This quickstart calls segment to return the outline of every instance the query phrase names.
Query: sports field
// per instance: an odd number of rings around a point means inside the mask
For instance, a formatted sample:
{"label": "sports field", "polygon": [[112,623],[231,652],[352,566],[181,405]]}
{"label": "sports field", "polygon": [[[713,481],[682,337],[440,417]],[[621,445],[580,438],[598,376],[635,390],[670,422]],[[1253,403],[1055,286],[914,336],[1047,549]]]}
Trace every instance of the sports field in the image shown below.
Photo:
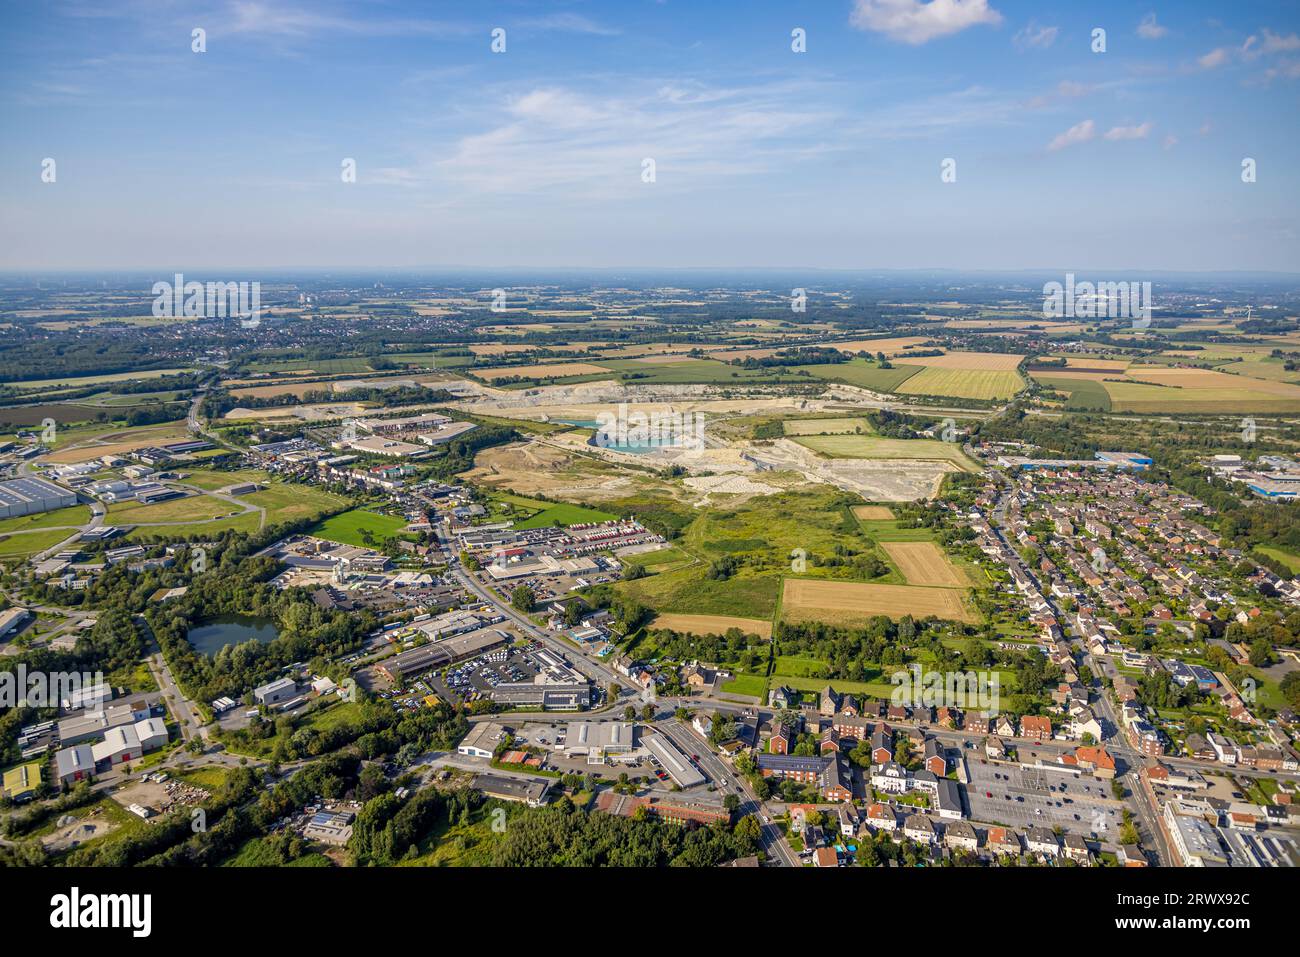
{"label": "sports field", "polygon": [[966,471],[978,471],[978,467],[963,452],[959,444],[932,439],[891,439],[870,435],[831,435],[827,436],[804,436],[793,440],[813,451],[831,458],[894,459],[936,460],[947,461]]}
{"label": "sports field", "polygon": [[968,584],[962,572],[952,564],[940,548],[932,542],[917,541],[913,542],[882,542],[881,547],[911,585],[929,585],[962,587]]}
{"label": "sports field", "polygon": [[766,620],[715,615],[663,614],[655,617],[651,627],[698,635],[724,635],[730,628],[739,628],[746,634],[755,634],[765,639],[771,639],[772,623]]}
{"label": "sports field", "polygon": [[905,380],[895,391],[902,394],[932,395],[983,400],[1010,399],[1025,385],[1018,372],[992,369],[968,369],[956,367],[941,367],[926,365],[921,371]]}
{"label": "sports field", "polygon": [[870,618],[881,615],[896,619],[909,615],[918,619],[932,616],[943,619],[975,624],[980,618],[963,599],[965,589],[863,583],[787,578],[784,583],[782,602],[782,616],[789,621],[820,621],[830,624],[853,625],[865,624]]}

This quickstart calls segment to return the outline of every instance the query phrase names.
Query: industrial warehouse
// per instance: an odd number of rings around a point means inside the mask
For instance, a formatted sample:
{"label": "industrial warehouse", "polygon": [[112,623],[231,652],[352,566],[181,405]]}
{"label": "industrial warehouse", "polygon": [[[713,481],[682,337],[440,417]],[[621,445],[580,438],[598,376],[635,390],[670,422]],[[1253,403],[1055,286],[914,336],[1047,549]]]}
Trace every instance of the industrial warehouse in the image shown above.
{"label": "industrial warehouse", "polygon": [[20,478],[0,483],[0,519],[19,517],[75,505],[77,500],[76,494],[41,478]]}

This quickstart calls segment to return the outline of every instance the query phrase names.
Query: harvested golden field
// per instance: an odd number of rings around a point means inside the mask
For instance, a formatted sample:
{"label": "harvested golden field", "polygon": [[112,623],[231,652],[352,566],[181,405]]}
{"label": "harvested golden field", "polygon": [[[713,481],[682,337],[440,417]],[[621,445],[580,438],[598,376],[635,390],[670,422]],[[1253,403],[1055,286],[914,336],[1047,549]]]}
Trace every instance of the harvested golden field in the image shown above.
{"label": "harvested golden field", "polygon": [[902,573],[910,585],[931,585],[955,587],[962,587],[969,584],[962,572],[952,564],[942,550],[932,542],[920,541],[916,542],[881,542],[880,546]]}
{"label": "harvested golden field", "polygon": [[[467,347],[475,355],[482,355],[491,356],[522,353],[533,351],[543,347],[531,344],[512,343],[491,343],[487,344],[472,344]],[[548,345],[544,347],[552,351],[575,352],[584,351],[588,344],[582,343],[564,345]]]}
{"label": "harvested golden field", "polygon": [[553,363],[507,367],[498,367],[474,370],[474,374],[482,378],[492,381],[499,379],[517,376],[531,378],[558,378],[583,375],[606,374],[613,378],[615,374],[610,370],[600,366],[584,362]]}
{"label": "harvested golden field", "polygon": [[1014,371],[1024,357],[1022,354],[1006,353],[959,352],[946,352],[940,356],[909,356],[905,353],[898,356],[896,361],[900,364],[919,365],[933,368],[961,370],[994,371]]}
{"label": "harvested golden field", "polygon": [[856,353],[864,351],[869,352],[873,355],[882,351],[887,357],[903,353],[908,347],[915,347],[929,340],[923,337],[896,337],[883,339],[867,340],[858,340],[825,344],[829,347],[833,347],[845,352]]}
{"label": "harvested golden field", "polygon": [[1070,356],[1065,358],[1066,369],[1109,370],[1123,371],[1130,365],[1131,360],[1125,359],[1108,359],[1092,358],[1084,356]]}
{"label": "harvested golden field", "polygon": [[965,589],[863,583],[787,578],[783,583],[782,616],[791,621],[821,621],[829,624],[862,625],[874,616],[881,615],[896,619],[909,615],[918,619],[930,616],[973,624],[979,621],[978,615],[964,602]]}
{"label": "harvested golden field", "polygon": [[[985,400],[1009,399],[1024,387],[1024,381],[1017,371],[927,366],[895,387],[896,393],[939,396]],[[908,364],[899,359],[898,365]]]}
{"label": "harvested golden field", "polygon": [[656,615],[651,627],[672,630],[682,633],[701,635],[724,635],[730,628],[739,628],[746,634],[756,634],[763,639],[771,639],[772,623],[766,620],[716,615],[664,614]]}
{"label": "harvested golden field", "polygon": [[139,449],[191,438],[183,421],[167,425],[100,435],[78,447],[63,448],[41,457],[42,461],[61,464],[78,463],[108,455],[122,456]]}
{"label": "harvested golden field", "polygon": [[885,506],[875,505],[855,505],[852,510],[854,517],[862,521],[885,521],[892,520],[895,516],[891,509]]}

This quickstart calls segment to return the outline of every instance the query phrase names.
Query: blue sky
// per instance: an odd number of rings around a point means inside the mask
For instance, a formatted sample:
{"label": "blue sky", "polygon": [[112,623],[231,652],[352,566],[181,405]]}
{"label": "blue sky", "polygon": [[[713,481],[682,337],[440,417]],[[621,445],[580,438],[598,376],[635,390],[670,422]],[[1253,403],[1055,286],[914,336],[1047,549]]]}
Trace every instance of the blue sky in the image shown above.
{"label": "blue sky", "polygon": [[[1292,0],[1121,2],[961,0],[445,2],[271,0],[7,2],[0,6],[0,269],[526,266],[1298,270],[1300,200],[1300,6]],[[1091,52],[1093,28],[1106,29],[1106,53]],[[193,28],[206,30],[206,53],[191,52]],[[1244,157],[1256,160],[1257,182],[1241,182]],[[356,160],[356,183],[341,182],[343,159]],[[506,52],[491,52],[492,29],[505,29]],[[806,53],[792,52],[792,29],[806,30]],[[41,182],[41,161],[55,159],[56,182]],[[941,182],[941,163],[956,160],[956,182]],[[655,182],[642,182],[644,159],[655,160]]]}

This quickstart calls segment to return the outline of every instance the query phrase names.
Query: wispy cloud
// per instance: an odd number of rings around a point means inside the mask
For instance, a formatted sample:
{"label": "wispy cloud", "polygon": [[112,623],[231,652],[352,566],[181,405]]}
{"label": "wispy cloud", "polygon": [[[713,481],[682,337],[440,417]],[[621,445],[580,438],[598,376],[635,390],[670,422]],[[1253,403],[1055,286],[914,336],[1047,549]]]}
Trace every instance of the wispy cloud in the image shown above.
{"label": "wispy cloud", "polygon": [[1111,141],[1145,139],[1151,131],[1152,125],[1149,121],[1135,126],[1114,126],[1104,134],[1104,139]]}
{"label": "wispy cloud", "polygon": [[856,0],[849,22],[856,28],[881,33],[895,40],[915,45],[923,44],[931,40],[957,33],[976,25],[998,25],[1002,20],[1002,15],[990,6],[987,0]]}
{"label": "wispy cloud", "polygon": [[353,16],[329,5],[297,6],[264,0],[233,0],[227,7],[226,14],[216,31],[270,38],[306,38],[324,34],[342,34],[352,36],[388,37],[412,35],[436,35],[463,34],[469,31],[467,25],[421,18],[391,17],[379,15]]}
{"label": "wispy cloud", "polygon": [[1093,139],[1096,132],[1094,120],[1087,119],[1071,127],[1067,130],[1059,134],[1050,141],[1047,147],[1048,151],[1058,151],[1069,146],[1087,142]]}
{"label": "wispy cloud", "polygon": [[537,30],[574,33],[604,36],[615,36],[623,33],[620,29],[600,24],[582,15],[571,12],[562,12],[546,16],[526,19],[518,22],[519,26]]}
{"label": "wispy cloud", "polygon": [[1140,38],[1149,40],[1160,39],[1168,33],[1168,29],[1158,23],[1156,14],[1152,12],[1144,16],[1135,31]]}
{"label": "wispy cloud", "polygon": [[1016,48],[1021,50],[1032,49],[1046,49],[1054,43],[1059,33],[1059,28],[1055,26],[1039,26],[1035,20],[1031,21],[1013,36],[1012,41]]}

